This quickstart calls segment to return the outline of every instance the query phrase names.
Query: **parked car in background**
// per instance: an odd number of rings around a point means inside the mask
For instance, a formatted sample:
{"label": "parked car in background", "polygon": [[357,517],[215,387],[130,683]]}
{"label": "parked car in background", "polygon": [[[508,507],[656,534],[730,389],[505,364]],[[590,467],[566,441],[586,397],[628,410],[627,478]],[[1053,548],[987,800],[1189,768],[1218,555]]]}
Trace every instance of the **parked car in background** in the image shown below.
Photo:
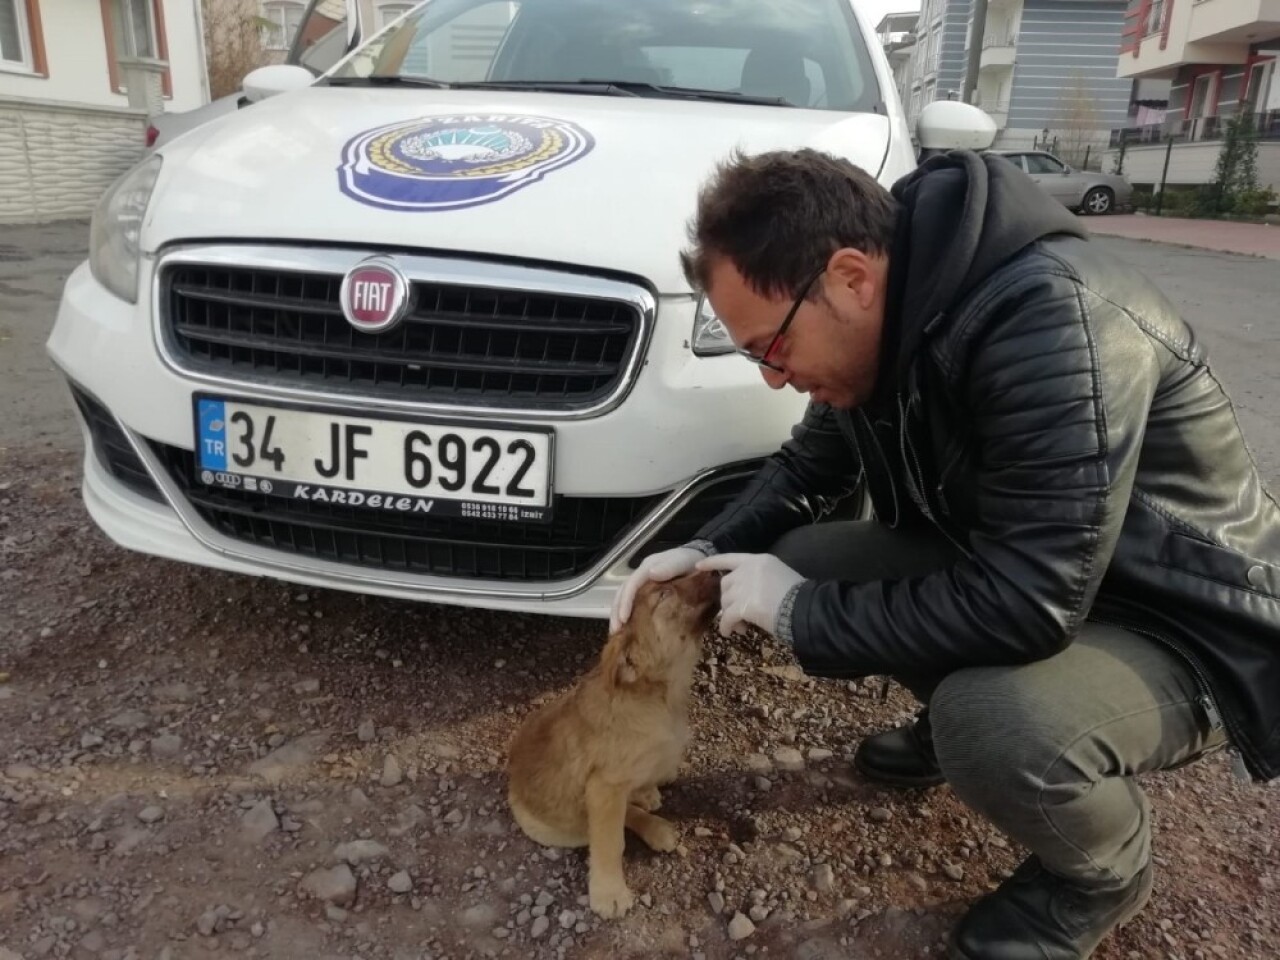
{"label": "parked car in background", "polygon": [[[678,258],[701,183],[730,152],[814,147],[844,156],[888,186],[919,163],[885,55],[857,0],[429,0],[369,37],[319,78],[302,65],[270,64],[245,77],[246,106],[192,129],[152,151],[105,194],[90,224],[90,257],[68,277],[48,350],[67,380],[86,437],[83,491],[89,514],[120,545],[179,561],[317,586],[461,605],[605,618],[617,588],[646,554],[687,540],[789,435],[808,398],[766,388],[681,271]],[[997,126],[972,105],[942,101],[925,107],[916,125],[921,151],[990,148]]]}
{"label": "parked car in background", "polygon": [[1093,171],[1075,169],[1046,151],[995,151],[1005,156],[1029,174],[1044,190],[1072,210],[1089,215],[1105,215],[1132,208],[1133,187],[1124,176]]}

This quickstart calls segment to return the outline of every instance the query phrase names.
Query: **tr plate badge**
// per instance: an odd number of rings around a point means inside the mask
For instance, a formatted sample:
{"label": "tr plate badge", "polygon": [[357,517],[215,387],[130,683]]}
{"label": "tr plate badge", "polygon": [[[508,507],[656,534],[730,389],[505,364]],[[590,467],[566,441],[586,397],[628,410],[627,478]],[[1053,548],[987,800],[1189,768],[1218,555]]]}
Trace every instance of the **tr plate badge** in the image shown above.
{"label": "tr plate badge", "polygon": [[344,277],[340,290],[340,303],[344,317],[356,330],[367,333],[379,333],[393,328],[405,317],[410,305],[410,284],[391,257],[376,256],[364,260],[354,266]]}

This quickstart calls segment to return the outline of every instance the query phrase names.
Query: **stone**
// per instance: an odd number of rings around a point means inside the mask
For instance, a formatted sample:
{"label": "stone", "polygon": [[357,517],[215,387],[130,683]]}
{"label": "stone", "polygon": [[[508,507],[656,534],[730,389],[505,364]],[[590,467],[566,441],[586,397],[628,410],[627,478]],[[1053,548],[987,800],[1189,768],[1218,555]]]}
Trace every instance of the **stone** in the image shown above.
{"label": "stone", "polygon": [[376,731],[374,722],[370,719],[362,722],[358,728],[357,733],[358,740],[365,743],[372,742],[376,736]]}
{"label": "stone", "polygon": [[954,881],[959,882],[964,879],[964,870],[963,866],[956,864],[946,864],[943,868],[944,874],[950,879]]}
{"label": "stone", "polygon": [[408,871],[401,870],[392,876],[387,882],[387,886],[393,893],[402,894],[407,893],[413,889],[413,883]]}
{"label": "stone", "polygon": [[291,775],[299,772],[313,763],[315,758],[327,739],[327,733],[316,732],[307,734],[290,741],[286,742],[265,756],[248,765],[248,773],[262,778],[273,784],[279,783]]}
{"label": "stone", "polygon": [[270,799],[263,799],[244,815],[241,822],[242,835],[249,841],[253,843],[261,843],[267,836],[280,828],[280,822],[276,814]]}
{"label": "stone", "polygon": [[545,935],[549,929],[550,923],[549,919],[545,915],[534,918],[531,928],[530,933],[531,938],[538,939]]}
{"label": "stone", "polygon": [[333,868],[316,870],[306,876],[302,882],[303,889],[315,898],[341,906],[348,906],[354,901],[357,888],[357,881],[349,866],[344,863]]}
{"label": "stone", "polygon": [[150,742],[150,750],[153,756],[160,759],[171,759],[177,757],[182,751],[182,741],[179,736],[172,734],[165,734],[153,738]]}
{"label": "stone", "polygon": [[380,859],[390,855],[389,849],[382,844],[373,840],[363,839],[340,844],[334,849],[333,854],[335,859],[354,865],[368,861]]}
{"label": "stone", "polygon": [[403,779],[403,773],[399,764],[394,756],[388,755],[385,759],[380,780],[381,785],[389,788],[399,785]]}
{"label": "stone", "polygon": [[158,806],[150,805],[141,810],[137,815],[138,820],[145,824],[154,824],[164,819],[165,813],[163,809]]}
{"label": "stone", "polygon": [[722,893],[713,890],[708,896],[708,901],[713,913],[718,914],[722,913],[725,908],[725,899]]}
{"label": "stone", "polygon": [[821,893],[831,893],[834,889],[834,875],[833,868],[828,864],[820,864],[813,871],[811,875],[811,883],[815,890]]}
{"label": "stone", "polygon": [[731,940],[738,941],[748,938],[755,932],[755,924],[746,916],[740,912],[736,912],[728,925],[728,935]]}
{"label": "stone", "polygon": [[774,762],[781,771],[794,773],[802,771],[806,765],[801,753],[793,747],[780,747],[773,755]]}
{"label": "stone", "polygon": [[869,814],[870,819],[875,822],[884,823],[892,820],[893,814],[891,810],[883,807],[872,808]]}

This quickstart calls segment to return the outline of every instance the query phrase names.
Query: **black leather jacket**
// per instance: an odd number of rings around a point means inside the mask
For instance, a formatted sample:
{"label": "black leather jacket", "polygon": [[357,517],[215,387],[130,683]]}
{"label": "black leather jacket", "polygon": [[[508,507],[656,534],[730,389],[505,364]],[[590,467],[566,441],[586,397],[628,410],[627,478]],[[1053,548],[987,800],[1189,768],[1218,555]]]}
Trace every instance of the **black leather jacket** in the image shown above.
{"label": "black leather jacket", "polygon": [[1117,623],[1171,646],[1192,665],[1210,718],[1223,724],[1252,776],[1266,781],[1280,774],[1280,510],[1264,488],[1229,401],[1193,332],[1155,288],[1079,236],[1051,235],[1025,246],[912,331],[900,330],[890,390],[875,407],[845,412],[815,405],[739,498],[697,534],[721,552],[765,550],[786,529],[818,519],[843,497],[865,483],[881,523],[931,522],[963,552],[963,558],[946,571],[906,581],[875,583],[805,582],[794,596],[790,627],[795,652],[806,672],[842,676],[942,673],[966,666],[1028,662],[1063,650],[1087,619]]}

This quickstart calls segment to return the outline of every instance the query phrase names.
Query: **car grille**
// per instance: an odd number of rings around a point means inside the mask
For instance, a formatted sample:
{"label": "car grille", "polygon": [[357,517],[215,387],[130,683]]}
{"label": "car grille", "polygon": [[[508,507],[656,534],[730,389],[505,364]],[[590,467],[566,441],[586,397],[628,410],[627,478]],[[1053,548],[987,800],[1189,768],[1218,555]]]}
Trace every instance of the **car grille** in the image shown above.
{"label": "car grille", "polygon": [[118,424],[109,411],[82,389],[72,383],[70,388],[75,402],[88,427],[96,456],[111,475],[137,494],[158,502],[164,502],[164,498]]}
{"label": "car grille", "polygon": [[402,323],[382,333],[357,332],[342,314],[339,298],[342,274],[176,262],[161,269],[160,301],[167,346],[180,366],[195,371],[292,387],[452,405],[567,411],[592,407],[617,390],[639,345],[642,326],[639,308],[629,303],[597,297],[412,280],[413,306]]}
{"label": "car grille", "polygon": [[413,574],[514,581],[552,581],[571,578],[588,570],[662,499],[658,496],[630,498],[553,497],[554,519],[548,523],[527,523],[409,514],[386,514],[338,504],[291,500],[204,486],[197,481],[193,452],[152,442],[152,448],[203,521],[226,537],[287,553],[352,565]]}
{"label": "car grille", "polygon": [[630,559],[629,564],[634,569],[648,555],[688,543],[704,525],[715,518],[746,486],[760,462],[743,465],[741,474],[736,471],[717,480],[705,487],[687,503],[649,540]]}

